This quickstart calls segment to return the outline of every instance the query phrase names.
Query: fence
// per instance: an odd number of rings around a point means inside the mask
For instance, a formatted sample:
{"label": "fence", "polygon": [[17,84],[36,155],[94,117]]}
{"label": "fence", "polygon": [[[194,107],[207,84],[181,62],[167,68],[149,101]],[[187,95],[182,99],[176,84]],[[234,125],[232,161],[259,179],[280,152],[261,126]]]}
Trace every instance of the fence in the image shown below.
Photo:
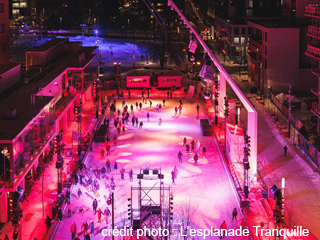
{"label": "fence", "polygon": [[273,105],[275,107],[272,107],[268,106],[268,111],[270,112],[271,111],[276,114],[278,120],[287,124],[290,129],[288,130],[293,134],[291,134],[293,138],[293,144],[295,145],[297,144],[303,152],[304,154],[308,156],[315,166],[319,169],[319,152],[316,147],[311,144],[299,131],[303,126],[304,124],[291,113],[290,114],[290,124],[288,124],[288,108],[279,100],[276,97],[272,92],[269,92],[268,97],[270,101]]}

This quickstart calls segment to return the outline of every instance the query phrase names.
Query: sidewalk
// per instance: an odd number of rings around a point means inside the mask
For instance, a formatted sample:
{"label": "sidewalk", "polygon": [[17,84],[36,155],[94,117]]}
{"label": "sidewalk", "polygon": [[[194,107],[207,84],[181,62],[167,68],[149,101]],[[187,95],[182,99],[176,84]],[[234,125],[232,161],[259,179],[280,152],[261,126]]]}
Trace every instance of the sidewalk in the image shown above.
{"label": "sidewalk", "polygon": [[[320,187],[320,178],[318,173],[313,171],[308,162],[310,161],[302,155],[298,148],[292,145],[292,141],[281,136],[276,126],[267,112],[267,105],[260,104],[256,99],[256,95],[249,94],[250,84],[246,82],[242,82],[241,79],[247,79],[247,76],[238,77],[238,73],[230,74],[255,107],[258,113],[258,171],[260,177],[266,184],[269,187],[275,184],[279,187],[281,186],[281,180],[284,176],[286,180],[285,198],[286,202],[285,209],[285,219],[289,227],[297,226],[301,226],[310,230],[316,237],[320,238],[320,230],[318,226],[320,219],[319,209]],[[231,66],[230,61],[226,61],[225,65],[222,58],[218,57],[223,66]],[[288,154],[284,158],[284,145],[288,145]]]}
{"label": "sidewalk", "polygon": [[[23,216],[21,220],[22,226],[22,240],[33,240],[34,238],[41,239],[44,235],[46,230],[45,221],[47,215],[51,217],[51,206],[52,202],[51,195],[52,191],[57,190],[57,171],[55,167],[55,162],[54,160],[44,169],[43,180],[43,186],[42,183],[42,177],[31,187],[29,195],[27,197],[27,202],[20,203],[23,211]],[[91,114],[91,110],[93,106],[93,102],[87,102],[83,104],[83,112],[82,129],[89,129],[90,124],[95,121]],[[66,144],[66,149],[71,148],[72,142],[72,131],[77,129],[77,122],[70,122],[68,125],[68,131],[64,131],[63,136],[63,140],[62,142]],[[8,235],[10,239],[12,238],[13,228],[11,222],[7,222],[0,233],[0,236]],[[70,165],[72,164],[71,157],[67,157],[63,155],[64,160],[63,181],[66,177],[67,173],[70,169]],[[42,199],[42,194],[43,192],[44,214],[43,216]],[[86,132],[82,132],[83,136],[87,133]]]}

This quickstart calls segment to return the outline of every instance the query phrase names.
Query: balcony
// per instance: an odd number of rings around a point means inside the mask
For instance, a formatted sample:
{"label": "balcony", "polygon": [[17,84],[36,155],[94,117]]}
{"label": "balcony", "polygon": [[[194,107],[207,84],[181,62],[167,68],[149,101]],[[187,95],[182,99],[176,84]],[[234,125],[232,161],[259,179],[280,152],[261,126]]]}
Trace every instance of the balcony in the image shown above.
{"label": "balcony", "polygon": [[308,56],[315,59],[320,60],[320,48],[309,45],[307,47],[307,51],[304,53]]}
{"label": "balcony", "polygon": [[307,35],[314,38],[320,39],[320,28],[318,27],[313,26],[309,26],[308,28],[308,32]]}
{"label": "balcony", "polygon": [[319,119],[320,117],[320,103],[316,102],[314,102],[313,101],[312,106],[311,112],[317,116]]}
{"label": "balcony", "polygon": [[260,36],[255,35],[251,35],[249,38],[249,44],[251,44],[257,48],[262,48],[262,37]]}
{"label": "balcony", "polygon": [[313,17],[320,18],[320,6],[306,6],[305,9],[305,13],[304,15],[309,17]]}

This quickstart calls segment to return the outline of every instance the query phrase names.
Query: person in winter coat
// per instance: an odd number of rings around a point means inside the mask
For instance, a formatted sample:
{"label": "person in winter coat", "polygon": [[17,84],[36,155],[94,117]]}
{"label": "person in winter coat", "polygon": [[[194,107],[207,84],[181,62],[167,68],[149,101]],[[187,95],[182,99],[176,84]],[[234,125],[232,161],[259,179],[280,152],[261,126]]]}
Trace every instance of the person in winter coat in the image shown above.
{"label": "person in winter coat", "polygon": [[[105,152],[103,148],[102,147],[100,151],[101,159],[104,159],[105,157]],[[109,144],[108,143],[108,145],[109,145]]]}
{"label": "person in winter coat", "polygon": [[182,163],[182,157],[183,155],[180,150],[178,154],[179,163]]}
{"label": "person in winter coat", "polygon": [[129,172],[129,176],[131,183],[133,180],[133,170],[131,168]]}
{"label": "person in winter coat", "polygon": [[197,162],[199,158],[197,153],[195,153],[194,158],[194,165],[197,166]]}
{"label": "person in winter coat", "polygon": [[182,104],[182,100],[181,99],[179,101],[181,107]]}
{"label": "person in winter coat", "polygon": [[148,111],[147,113],[147,120],[149,123],[150,119],[150,115]]}
{"label": "person in winter coat", "polygon": [[204,146],[202,149],[203,155],[204,158],[206,155],[207,150]]}
{"label": "person in winter coat", "polygon": [[224,220],[220,227],[220,228],[222,231],[223,229],[222,234],[220,237],[220,239],[225,238],[227,230],[227,225],[225,221],[226,220]]}
{"label": "person in winter coat", "polygon": [[124,179],[125,169],[122,167],[120,171],[121,177],[121,179]]}
{"label": "person in winter coat", "polygon": [[139,127],[139,129],[142,129],[143,123],[141,120]]}
{"label": "person in winter coat", "polygon": [[46,221],[45,222],[46,226],[47,230],[46,228],[47,232],[48,232],[51,226],[51,219],[47,214]]}
{"label": "person in winter coat", "polygon": [[98,205],[98,203],[96,199],[95,198],[92,204],[94,213],[96,212]]}
{"label": "person in winter coat", "polygon": [[81,232],[82,230],[84,236],[85,235],[87,234],[88,226],[87,222],[84,222],[81,227]]}
{"label": "person in winter coat", "polygon": [[283,149],[284,149],[284,157],[286,157],[287,153],[287,148],[288,150],[287,145],[285,145]]}
{"label": "person in winter coat", "polygon": [[178,174],[178,170],[176,166],[175,165],[173,172],[174,170],[175,179],[176,179]]}
{"label": "person in winter coat", "polygon": [[177,114],[178,108],[176,107],[174,108],[175,112],[175,116]]}
{"label": "person in winter coat", "polygon": [[191,145],[191,150],[194,151],[195,149],[195,142],[196,141],[192,140]]}
{"label": "person in winter coat", "polygon": [[80,188],[78,190],[78,197],[79,199],[82,194],[82,192]]}
{"label": "person in winter coat", "polygon": [[79,212],[81,215],[82,217],[84,213],[84,210],[82,206],[80,206],[79,211]]}
{"label": "person in winter coat", "polygon": [[108,224],[108,220],[111,215],[111,212],[107,206],[104,211],[104,215],[106,216],[106,224]]}
{"label": "person in winter coat", "polygon": [[200,145],[201,147],[200,141],[198,139],[196,146],[196,151],[199,151],[200,149]]}
{"label": "person in winter coat", "polygon": [[90,240],[90,234],[88,233],[86,234],[85,235],[84,240]]}
{"label": "person in winter coat", "polygon": [[180,105],[179,108],[179,114],[181,114],[182,109],[182,105]]}
{"label": "person in winter coat", "polygon": [[133,115],[131,120],[132,124],[132,127],[134,127],[135,121],[135,117]]}
{"label": "person in winter coat", "polygon": [[139,107],[141,112],[142,107],[142,103],[140,102]]}
{"label": "person in winter coat", "polygon": [[232,221],[235,219],[237,222],[237,214],[238,216],[237,208],[234,208],[232,214]]}
{"label": "person in winter coat", "polygon": [[165,106],[165,102],[166,102],[164,98],[163,100],[163,106]]}
{"label": "person in winter coat", "polygon": [[138,127],[138,122],[139,124],[138,117],[136,117],[135,119],[136,123],[135,121],[136,124],[136,127]]}
{"label": "person in winter coat", "polygon": [[71,216],[71,205],[69,202],[67,205],[67,217],[70,218]]}
{"label": "person in winter coat", "polygon": [[59,207],[58,210],[58,217],[60,221],[61,223],[63,218],[61,207]]}
{"label": "person in winter coat", "polygon": [[103,213],[100,208],[96,211],[95,215],[97,212],[98,216],[98,223],[101,223],[101,217]]}
{"label": "person in winter coat", "polygon": [[196,108],[197,110],[197,115],[199,115],[200,106],[197,104]]}
{"label": "person in winter coat", "polygon": [[125,134],[125,128],[124,124],[122,128],[123,134]]}
{"label": "person in winter coat", "polygon": [[152,107],[152,102],[153,101],[149,100],[150,108]]}
{"label": "person in winter coat", "polygon": [[136,108],[138,111],[138,103],[136,101]]}
{"label": "person in winter coat", "polygon": [[107,159],[106,164],[107,168],[107,172],[111,172],[111,168],[109,159]]}
{"label": "person in winter coat", "polygon": [[113,139],[114,145],[115,147],[117,144],[117,137],[115,135]]}
{"label": "person in winter coat", "polygon": [[173,170],[171,173],[172,181],[172,183],[176,183],[174,182],[175,180],[175,174]]}
{"label": "person in winter coat", "polygon": [[190,148],[189,144],[186,144],[186,150],[187,154],[189,154]]}
{"label": "person in winter coat", "polygon": [[72,235],[72,240],[74,239],[77,232],[77,228],[75,222],[73,222],[71,226],[70,231]]}
{"label": "person in winter coat", "polygon": [[130,108],[131,110],[131,114],[135,113],[134,112],[134,108],[132,104],[131,104]]}
{"label": "person in winter coat", "polygon": [[161,126],[162,124],[162,120],[163,119],[159,118],[159,122],[158,125]]}
{"label": "person in winter coat", "polygon": [[183,146],[186,146],[187,142],[187,138],[185,137],[184,136],[183,142]]}
{"label": "person in winter coat", "polygon": [[107,155],[110,155],[110,151],[111,147],[110,144],[108,144],[106,149],[107,153]]}
{"label": "person in winter coat", "polygon": [[114,170],[117,175],[118,172],[118,166],[116,161],[115,160],[114,166]]}
{"label": "person in winter coat", "polygon": [[106,176],[106,170],[104,166],[101,168],[102,179],[103,178],[107,177]]}
{"label": "person in winter coat", "polygon": [[71,190],[67,189],[66,194],[66,202],[69,203],[70,203],[70,191]]}

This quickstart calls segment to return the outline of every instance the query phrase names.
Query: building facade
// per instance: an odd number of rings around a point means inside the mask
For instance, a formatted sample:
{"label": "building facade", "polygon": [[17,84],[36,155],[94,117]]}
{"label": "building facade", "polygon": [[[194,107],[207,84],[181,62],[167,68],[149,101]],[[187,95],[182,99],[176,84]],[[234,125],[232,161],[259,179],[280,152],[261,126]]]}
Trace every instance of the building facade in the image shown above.
{"label": "building facade", "polygon": [[9,62],[10,57],[9,52],[10,34],[9,21],[9,9],[8,0],[0,0],[0,64],[8,64]]}

